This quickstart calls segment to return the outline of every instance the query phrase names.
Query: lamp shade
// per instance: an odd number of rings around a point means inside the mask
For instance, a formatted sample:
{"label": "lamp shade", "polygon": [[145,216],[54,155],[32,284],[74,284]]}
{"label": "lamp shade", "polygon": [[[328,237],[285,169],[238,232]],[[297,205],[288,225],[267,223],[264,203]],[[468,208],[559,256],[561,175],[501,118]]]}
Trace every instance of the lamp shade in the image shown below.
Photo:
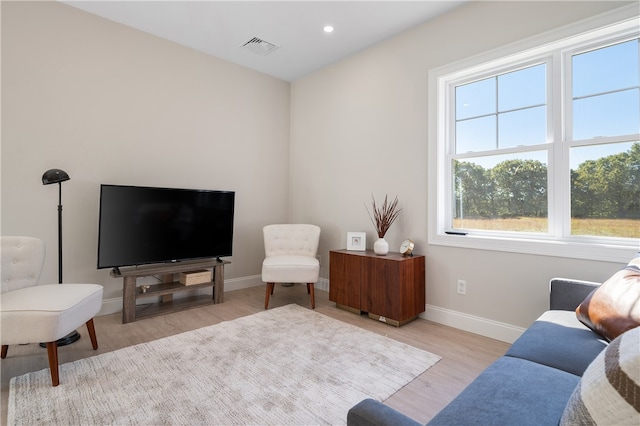
{"label": "lamp shade", "polygon": [[64,171],[59,169],[50,169],[43,174],[42,179],[43,185],[53,184],[69,180],[70,178],[68,174]]}

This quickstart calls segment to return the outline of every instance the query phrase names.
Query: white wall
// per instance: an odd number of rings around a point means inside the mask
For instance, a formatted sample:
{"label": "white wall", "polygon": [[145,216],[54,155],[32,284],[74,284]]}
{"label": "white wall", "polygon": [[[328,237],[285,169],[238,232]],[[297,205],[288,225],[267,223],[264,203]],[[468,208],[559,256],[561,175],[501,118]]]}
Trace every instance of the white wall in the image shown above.
{"label": "white wall", "polygon": [[[347,231],[367,231],[367,246],[371,249],[376,237],[363,203],[369,206],[372,192],[380,200],[385,194],[398,195],[403,210],[399,221],[390,228],[387,239],[395,252],[403,238],[412,238],[416,244],[416,252],[427,255],[427,309],[426,317],[505,340],[511,340],[548,307],[548,280],[556,275],[591,280],[604,280],[621,265],[617,264],[497,252],[459,249],[427,245],[427,164],[428,96],[428,73],[430,69],[445,65],[623,5],[612,2],[481,2],[470,3],[443,16],[297,81],[292,84],[291,200],[293,221],[314,221],[322,226],[321,254],[326,257],[330,249],[345,248]],[[458,278],[467,280],[467,295],[457,295],[455,284]]]}
{"label": "white wall", "polygon": [[288,179],[290,84],[209,56],[95,16],[57,2],[2,2],[2,223],[2,235],[33,235],[45,240],[48,252],[41,282],[57,282],[57,185],[43,186],[40,179],[45,170],[58,167],[68,172],[72,180],[63,183],[64,278],[65,282],[95,282],[105,286],[105,299],[121,297],[122,281],[110,278],[108,270],[96,270],[99,184],[106,183],[230,190],[236,191],[234,254],[224,276],[233,281],[259,276],[264,251],[262,247],[262,225],[287,220],[289,211]]}

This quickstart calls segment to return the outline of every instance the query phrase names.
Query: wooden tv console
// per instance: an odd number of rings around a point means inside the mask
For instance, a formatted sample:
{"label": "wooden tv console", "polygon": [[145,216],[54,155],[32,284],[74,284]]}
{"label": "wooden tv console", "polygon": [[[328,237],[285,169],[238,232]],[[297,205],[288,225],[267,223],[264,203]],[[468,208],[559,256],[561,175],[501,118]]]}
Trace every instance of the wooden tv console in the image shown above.
{"label": "wooden tv console", "polygon": [[[134,322],[137,318],[149,317],[191,308],[207,304],[223,303],[224,287],[224,265],[230,263],[229,261],[214,259],[190,261],[157,265],[146,265],[112,270],[110,275],[115,278],[123,278],[123,300],[122,323]],[[203,269],[211,269],[211,281],[193,285],[183,285],[174,275],[184,272],[198,271]],[[211,286],[213,291],[212,297],[207,295],[196,295],[174,300],[173,295],[177,292],[203,288]],[[137,279],[141,277],[160,275],[162,279],[162,283],[150,285],[144,293],[137,285]],[[160,297],[160,302],[136,306],[137,298]]]}

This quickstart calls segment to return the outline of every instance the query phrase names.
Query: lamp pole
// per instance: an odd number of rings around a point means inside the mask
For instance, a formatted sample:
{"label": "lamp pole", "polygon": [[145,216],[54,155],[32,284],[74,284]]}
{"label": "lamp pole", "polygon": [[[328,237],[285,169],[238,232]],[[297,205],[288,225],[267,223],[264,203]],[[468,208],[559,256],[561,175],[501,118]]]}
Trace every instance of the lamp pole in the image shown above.
{"label": "lamp pole", "polygon": [[[42,177],[42,181],[43,185],[47,185],[57,183],[59,187],[58,218],[58,284],[62,284],[63,280],[62,241],[62,201],[61,194],[62,188],[61,183],[70,179],[69,175],[64,171],[60,169],[50,169],[45,172]],[[57,346],[63,346],[71,344],[80,339],[80,335],[77,331],[73,331],[66,336],[56,341]],[[46,343],[40,343],[40,347],[46,348]]]}
{"label": "lamp pole", "polygon": [[61,191],[62,188],[61,183],[63,182],[58,182],[59,188],[59,192],[58,215],[58,282],[60,285],[63,281],[63,276],[62,263],[63,265],[62,256],[63,256],[62,249],[62,214]]}

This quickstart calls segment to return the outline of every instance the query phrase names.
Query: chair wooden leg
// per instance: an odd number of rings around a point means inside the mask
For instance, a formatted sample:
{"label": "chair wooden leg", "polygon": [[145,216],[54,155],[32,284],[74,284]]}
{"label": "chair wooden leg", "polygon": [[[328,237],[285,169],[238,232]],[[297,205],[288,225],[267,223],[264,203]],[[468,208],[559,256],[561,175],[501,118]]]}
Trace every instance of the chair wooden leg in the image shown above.
{"label": "chair wooden leg", "polygon": [[1,354],[0,358],[2,359],[6,358],[8,350],[8,345],[2,345],[1,350]]}
{"label": "chair wooden leg", "polygon": [[308,293],[310,294],[311,305],[312,309],[315,309],[315,298],[314,287],[314,283],[308,283],[307,286]]}
{"label": "chair wooden leg", "polygon": [[269,300],[271,295],[273,294],[275,283],[267,283],[266,285],[265,304],[265,310],[268,309]]}
{"label": "chair wooden leg", "polygon": [[53,342],[48,342],[46,343],[48,355],[50,371],[51,373],[52,386],[54,387],[59,385],[58,357],[57,344],[54,340]]}
{"label": "chair wooden leg", "polygon": [[93,349],[96,350],[98,349],[98,345],[95,330],[93,318],[86,323],[86,326],[89,334]]}

